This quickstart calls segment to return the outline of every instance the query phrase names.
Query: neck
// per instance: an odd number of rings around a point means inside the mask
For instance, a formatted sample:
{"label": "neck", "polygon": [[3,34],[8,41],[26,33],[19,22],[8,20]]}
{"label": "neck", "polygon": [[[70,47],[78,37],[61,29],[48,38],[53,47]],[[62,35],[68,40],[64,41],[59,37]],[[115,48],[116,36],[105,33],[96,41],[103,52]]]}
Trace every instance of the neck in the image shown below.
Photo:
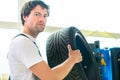
{"label": "neck", "polygon": [[35,38],[37,37],[39,33],[36,33],[25,28],[23,29],[23,33],[27,34]]}

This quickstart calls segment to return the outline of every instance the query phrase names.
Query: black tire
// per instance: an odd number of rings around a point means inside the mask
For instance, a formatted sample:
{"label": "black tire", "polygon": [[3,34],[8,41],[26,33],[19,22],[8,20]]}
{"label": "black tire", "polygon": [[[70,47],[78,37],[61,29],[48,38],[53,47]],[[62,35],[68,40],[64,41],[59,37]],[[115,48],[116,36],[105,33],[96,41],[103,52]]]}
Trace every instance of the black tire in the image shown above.
{"label": "black tire", "polygon": [[75,27],[68,27],[70,28],[66,28],[56,32],[49,36],[47,40],[46,47],[46,51],[47,55],[48,63],[51,68],[61,63],[67,59],[68,57],[68,52],[67,45],[70,44],[73,50],[79,49],[81,52],[83,57],[83,61],[82,62],[75,65],[71,71],[66,77],[64,80],[100,80],[100,77],[99,70],[96,63],[95,59],[92,53],[92,51],[89,46],[87,42],[81,32]]}
{"label": "black tire", "polygon": [[110,51],[111,51],[112,65],[112,77],[113,75],[112,80],[120,80],[120,48],[111,48]]}

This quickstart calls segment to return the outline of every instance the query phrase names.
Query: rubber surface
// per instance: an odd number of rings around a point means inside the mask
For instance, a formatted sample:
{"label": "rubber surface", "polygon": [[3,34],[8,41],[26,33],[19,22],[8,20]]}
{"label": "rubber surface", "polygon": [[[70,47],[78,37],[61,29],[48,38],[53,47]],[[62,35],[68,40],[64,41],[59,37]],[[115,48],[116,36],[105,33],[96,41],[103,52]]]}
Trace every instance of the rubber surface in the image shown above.
{"label": "rubber surface", "polygon": [[73,50],[79,49],[81,52],[83,57],[83,61],[81,63],[77,63],[73,68],[69,74],[68,74],[64,80],[100,80],[100,75],[98,67],[94,57],[92,53],[92,51],[86,40],[80,31],[76,27],[72,26],[67,28],[66,28],[58,31],[49,36],[47,40],[46,47],[46,51],[47,55],[48,63],[51,68],[61,63],[67,59],[68,57],[68,52],[67,45],[70,44]]}

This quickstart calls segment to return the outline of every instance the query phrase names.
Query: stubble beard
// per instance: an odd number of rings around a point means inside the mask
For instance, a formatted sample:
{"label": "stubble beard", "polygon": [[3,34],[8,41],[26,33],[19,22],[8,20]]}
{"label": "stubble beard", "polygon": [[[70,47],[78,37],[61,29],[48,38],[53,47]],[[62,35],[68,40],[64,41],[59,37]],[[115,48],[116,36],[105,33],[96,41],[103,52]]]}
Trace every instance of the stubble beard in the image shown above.
{"label": "stubble beard", "polygon": [[38,33],[43,32],[45,28],[45,25],[40,25],[42,26],[36,26],[37,30]]}

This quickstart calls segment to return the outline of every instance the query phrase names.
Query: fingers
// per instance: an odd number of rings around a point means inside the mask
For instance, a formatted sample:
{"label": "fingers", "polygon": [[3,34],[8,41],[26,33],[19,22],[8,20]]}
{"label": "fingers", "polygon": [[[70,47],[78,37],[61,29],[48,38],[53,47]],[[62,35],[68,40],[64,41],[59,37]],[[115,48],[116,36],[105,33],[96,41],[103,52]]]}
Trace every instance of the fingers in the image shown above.
{"label": "fingers", "polygon": [[74,50],[72,49],[70,44],[67,45],[67,46],[69,53],[69,58],[70,58],[76,63],[78,63],[82,61],[82,56],[80,50],[76,49],[78,50]]}
{"label": "fingers", "polygon": [[72,50],[71,45],[69,43],[68,45],[67,48],[68,46],[68,51],[71,52]]}

